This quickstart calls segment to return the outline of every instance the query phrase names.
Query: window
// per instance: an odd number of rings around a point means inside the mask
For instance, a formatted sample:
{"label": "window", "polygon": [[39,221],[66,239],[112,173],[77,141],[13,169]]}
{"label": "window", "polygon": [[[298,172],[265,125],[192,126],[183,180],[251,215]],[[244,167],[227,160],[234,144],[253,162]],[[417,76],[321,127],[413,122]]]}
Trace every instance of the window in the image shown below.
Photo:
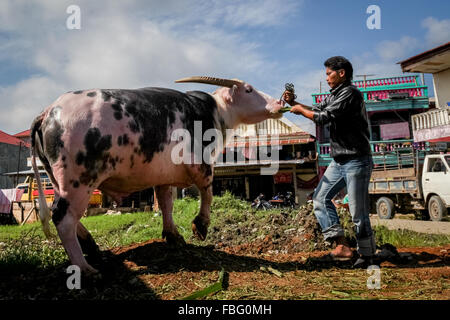
{"label": "window", "polygon": [[24,190],[24,193],[28,193],[28,186],[24,185],[20,186],[18,186],[18,189]]}
{"label": "window", "polygon": [[427,172],[444,172],[445,170],[445,166],[440,158],[430,158],[429,161],[428,165]]}

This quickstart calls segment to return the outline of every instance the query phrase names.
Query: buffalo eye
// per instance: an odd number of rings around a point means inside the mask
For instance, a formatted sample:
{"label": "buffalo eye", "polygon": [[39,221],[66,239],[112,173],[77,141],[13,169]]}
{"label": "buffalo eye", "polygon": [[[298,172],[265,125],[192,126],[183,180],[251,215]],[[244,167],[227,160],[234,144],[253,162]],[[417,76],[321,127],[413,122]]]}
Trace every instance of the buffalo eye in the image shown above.
{"label": "buffalo eye", "polygon": [[245,89],[246,93],[250,93],[254,90],[251,88],[252,87],[248,88],[246,90]]}

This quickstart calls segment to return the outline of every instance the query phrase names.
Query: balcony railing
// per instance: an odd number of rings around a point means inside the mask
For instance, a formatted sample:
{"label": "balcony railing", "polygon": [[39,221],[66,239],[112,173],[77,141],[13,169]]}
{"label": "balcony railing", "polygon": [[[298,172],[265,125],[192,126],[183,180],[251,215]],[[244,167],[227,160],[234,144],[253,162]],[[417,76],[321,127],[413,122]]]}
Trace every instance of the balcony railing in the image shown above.
{"label": "balcony railing", "polygon": [[[418,80],[418,76],[403,76],[399,77],[395,77],[375,79],[366,80],[364,85],[364,80],[359,80],[351,82],[363,93],[365,102],[375,102],[385,100],[390,100],[393,94],[403,94],[410,99],[428,98],[428,87],[423,85],[419,85]],[[321,102],[331,93],[326,92],[324,93],[320,93],[312,94],[313,100],[313,104],[317,104]]]}
{"label": "balcony railing", "polygon": [[365,85],[363,80],[357,80],[352,82],[355,86],[362,89],[366,88],[371,88],[376,87],[378,88],[383,87],[404,86],[408,85],[413,86],[418,86],[418,76],[411,75],[409,76],[403,76],[384,78],[369,79],[365,81]]}
{"label": "balcony railing", "polygon": [[441,109],[436,109],[423,113],[414,115],[411,117],[413,130],[414,131],[425,129],[430,129],[441,126],[450,125],[450,107],[446,107]]}
{"label": "balcony railing", "polygon": [[[374,163],[377,163],[377,159],[376,154],[378,154],[394,152],[400,149],[411,148],[411,145],[414,150],[423,151],[429,151],[429,143],[425,142],[414,142],[410,139],[404,139],[400,140],[370,141],[371,149],[374,156]],[[331,159],[330,152],[330,143],[325,143],[323,144],[317,144],[317,149],[319,160],[319,166],[326,166],[330,163]]]}

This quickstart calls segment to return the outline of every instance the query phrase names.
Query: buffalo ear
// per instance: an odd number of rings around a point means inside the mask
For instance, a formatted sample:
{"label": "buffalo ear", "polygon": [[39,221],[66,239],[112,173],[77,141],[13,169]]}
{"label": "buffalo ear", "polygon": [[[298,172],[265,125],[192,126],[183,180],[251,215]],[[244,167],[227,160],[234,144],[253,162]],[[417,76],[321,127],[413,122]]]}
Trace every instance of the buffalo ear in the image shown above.
{"label": "buffalo ear", "polygon": [[223,97],[226,103],[230,103],[229,104],[233,103],[233,98],[235,94],[238,89],[239,88],[235,85],[233,85],[230,89],[225,91]]}

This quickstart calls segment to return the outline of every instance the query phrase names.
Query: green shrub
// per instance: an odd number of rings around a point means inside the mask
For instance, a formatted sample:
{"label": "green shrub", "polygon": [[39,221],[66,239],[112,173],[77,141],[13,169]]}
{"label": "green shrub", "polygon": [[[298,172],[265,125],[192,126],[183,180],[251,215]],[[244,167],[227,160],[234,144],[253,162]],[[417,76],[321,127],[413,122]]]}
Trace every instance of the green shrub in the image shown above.
{"label": "green shrub", "polygon": [[227,190],[223,196],[215,196],[213,197],[212,208],[211,206],[212,211],[233,211],[250,210],[251,206],[248,202],[235,197],[231,192],[228,191]]}
{"label": "green shrub", "polygon": [[67,257],[63,248],[54,240],[47,241],[42,239],[42,238],[37,232],[40,228],[35,227],[21,237],[16,239],[12,239],[6,243],[2,243],[2,247],[0,253],[0,270],[5,272],[10,271],[21,272],[38,268],[43,269],[55,267],[67,261]]}

